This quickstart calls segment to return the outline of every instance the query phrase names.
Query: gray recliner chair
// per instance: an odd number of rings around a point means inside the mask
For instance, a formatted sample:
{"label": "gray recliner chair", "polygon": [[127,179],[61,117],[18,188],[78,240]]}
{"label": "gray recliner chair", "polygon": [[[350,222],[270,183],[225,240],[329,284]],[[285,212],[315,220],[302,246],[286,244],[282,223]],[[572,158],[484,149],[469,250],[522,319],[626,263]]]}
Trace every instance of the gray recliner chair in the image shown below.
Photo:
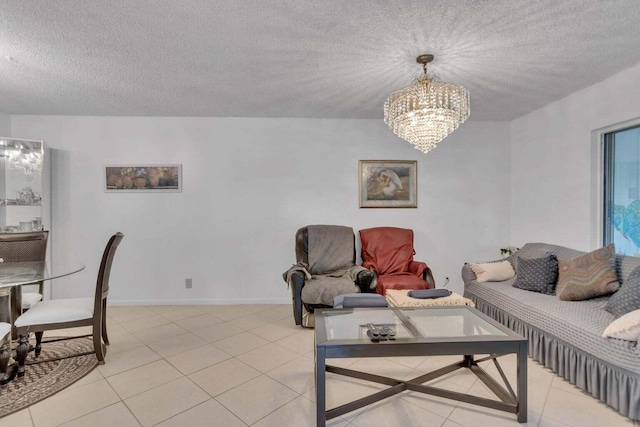
{"label": "gray recliner chair", "polygon": [[301,325],[305,327],[314,327],[314,318],[313,313],[316,308],[332,308],[335,296],[363,292],[375,292],[374,274],[366,268],[356,265],[355,236],[352,227],[329,225],[310,225],[299,229],[296,233],[296,264],[283,274],[284,279],[289,285],[292,291],[293,312],[296,325]]}

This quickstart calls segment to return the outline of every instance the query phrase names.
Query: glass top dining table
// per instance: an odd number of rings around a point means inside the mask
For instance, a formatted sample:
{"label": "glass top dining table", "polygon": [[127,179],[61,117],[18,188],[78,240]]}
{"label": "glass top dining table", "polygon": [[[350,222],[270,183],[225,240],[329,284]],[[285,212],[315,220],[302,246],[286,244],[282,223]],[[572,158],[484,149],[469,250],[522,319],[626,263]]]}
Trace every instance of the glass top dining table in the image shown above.
{"label": "glass top dining table", "polygon": [[[12,291],[12,289],[19,286],[33,284],[63,277],[79,272],[85,269],[85,265],[78,262],[52,262],[40,261],[8,262],[0,261],[0,321],[9,323],[12,325],[22,311],[21,291]],[[13,374],[4,376],[0,381],[0,385],[4,384],[13,379],[16,370],[13,370]],[[17,339],[16,331],[14,326],[10,335],[10,341]]]}
{"label": "glass top dining table", "polygon": [[72,261],[64,262],[56,262],[35,261],[31,262],[0,262],[0,288],[8,288],[16,286],[25,285],[59,278],[79,272],[85,269],[85,265],[81,263]]}

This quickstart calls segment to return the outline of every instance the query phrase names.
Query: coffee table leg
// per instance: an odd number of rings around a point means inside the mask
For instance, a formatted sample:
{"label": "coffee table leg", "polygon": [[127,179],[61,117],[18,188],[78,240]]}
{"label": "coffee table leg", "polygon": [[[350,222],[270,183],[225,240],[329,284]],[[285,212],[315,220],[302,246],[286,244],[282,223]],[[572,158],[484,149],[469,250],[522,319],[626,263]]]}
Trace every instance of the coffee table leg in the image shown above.
{"label": "coffee table leg", "polygon": [[526,423],[528,410],[527,405],[527,368],[528,364],[527,357],[527,344],[525,343],[519,346],[517,357],[517,394],[518,398],[517,421],[520,423]]}
{"label": "coffee table leg", "polygon": [[315,375],[316,397],[317,427],[325,427],[326,423],[326,394],[325,386],[326,368],[325,349],[316,347],[315,356]]}

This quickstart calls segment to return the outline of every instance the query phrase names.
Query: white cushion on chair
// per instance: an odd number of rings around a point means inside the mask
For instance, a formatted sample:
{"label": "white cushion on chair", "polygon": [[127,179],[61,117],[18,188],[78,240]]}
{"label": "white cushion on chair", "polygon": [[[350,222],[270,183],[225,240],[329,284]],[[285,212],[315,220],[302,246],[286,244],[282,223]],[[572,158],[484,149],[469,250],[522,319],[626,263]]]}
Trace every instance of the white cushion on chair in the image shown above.
{"label": "white cushion on chair", "polygon": [[3,322],[0,322],[0,342],[4,339],[6,335],[8,335],[11,331],[11,324]]}
{"label": "white cushion on chair", "polygon": [[26,310],[30,308],[38,302],[42,300],[42,294],[36,293],[23,292],[22,295],[22,310]]}
{"label": "white cushion on chair", "polygon": [[76,298],[74,299],[68,299],[48,300],[40,302],[34,305],[28,310],[17,318],[15,322],[16,327],[21,327],[40,324],[50,324],[74,321],[93,318],[93,309],[94,302],[93,298]]}

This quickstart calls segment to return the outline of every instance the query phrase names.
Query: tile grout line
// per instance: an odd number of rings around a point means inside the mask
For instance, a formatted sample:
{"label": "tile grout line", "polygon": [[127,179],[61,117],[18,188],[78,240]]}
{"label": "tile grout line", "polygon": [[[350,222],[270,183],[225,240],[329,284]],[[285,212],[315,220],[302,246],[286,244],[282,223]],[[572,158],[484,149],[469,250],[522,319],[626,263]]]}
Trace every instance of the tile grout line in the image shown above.
{"label": "tile grout line", "polygon": [[546,407],[547,402],[550,394],[553,382],[553,378],[552,378],[547,388],[544,403],[543,403],[540,415],[540,419],[538,421],[537,426],[539,427],[542,422],[543,418],[545,417],[544,414]]}
{"label": "tile grout line", "polygon": [[[295,391],[294,392],[299,395],[279,406],[262,417],[250,424],[248,424],[242,420],[242,422],[248,425],[252,425],[258,422],[262,419],[267,417],[276,411],[280,409],[290,403],[294,400],[302,396],[302,395]],[[218,395],[219,396],[232,390],[237,388],[242,385],[250,381],[260,378],[261,376],[265,376],[275,381],[277,381],[267,376],[264,373],[259,376],[251,379],[228,390]],[[237,417],[237,416],[233,410],[225,405],[224,403],[213,397],[217,402]]]}

